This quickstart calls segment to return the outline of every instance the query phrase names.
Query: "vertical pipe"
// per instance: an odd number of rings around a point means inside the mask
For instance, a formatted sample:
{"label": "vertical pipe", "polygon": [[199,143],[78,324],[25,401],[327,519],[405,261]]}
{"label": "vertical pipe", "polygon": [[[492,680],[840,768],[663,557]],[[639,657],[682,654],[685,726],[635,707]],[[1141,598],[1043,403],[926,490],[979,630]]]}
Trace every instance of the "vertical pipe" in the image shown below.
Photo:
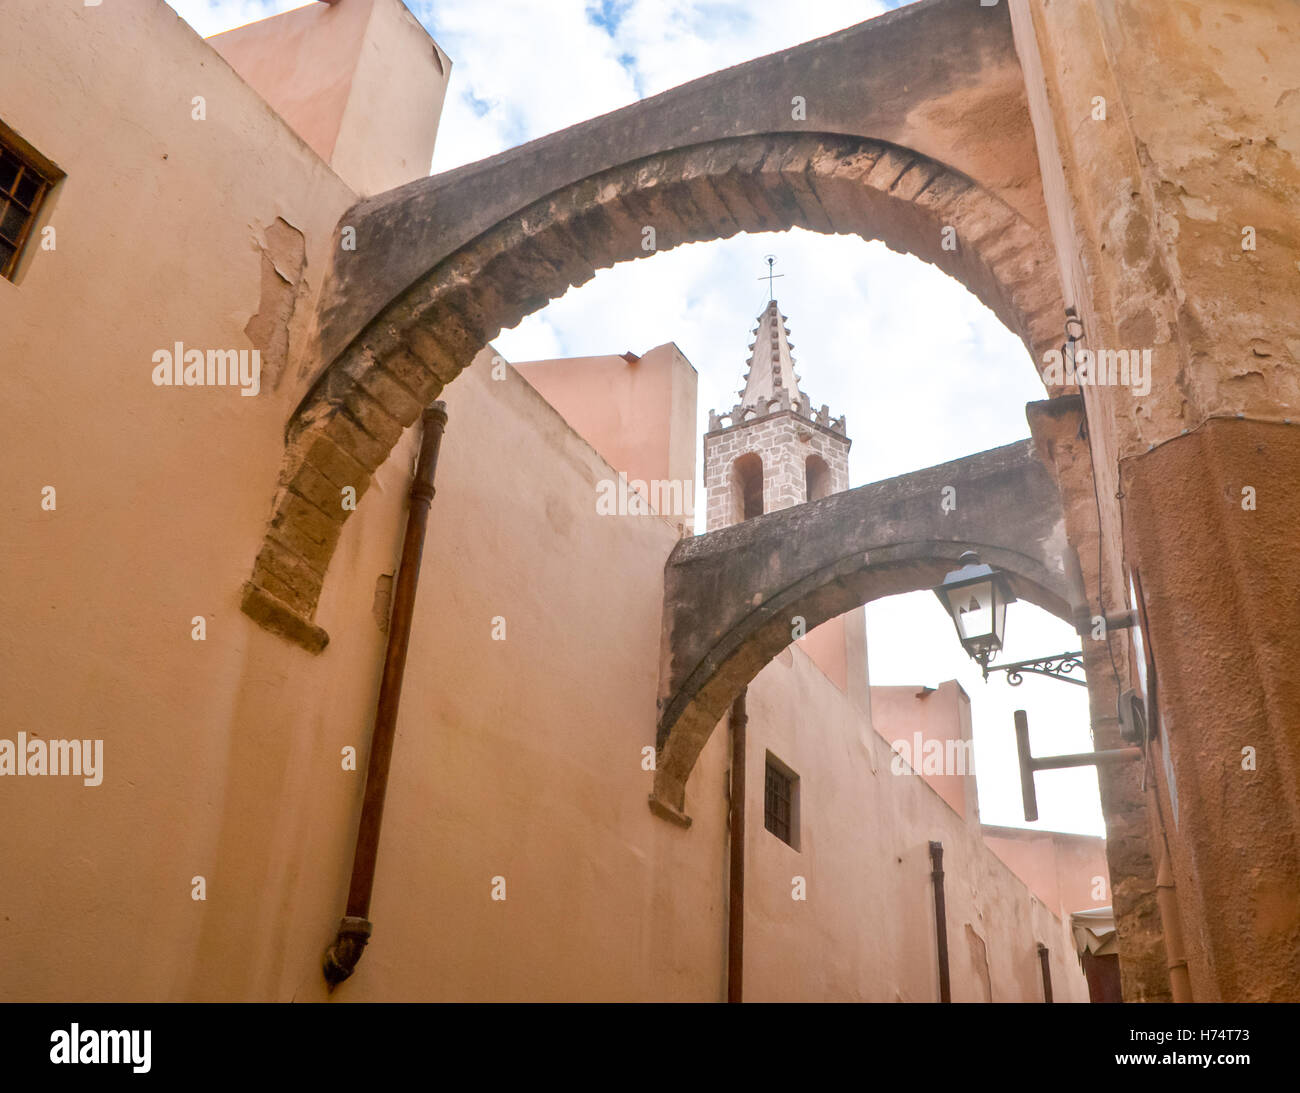
{"label": "vertical pipe", "polygon": [[1181,920],[1168,849],[1166,844],[1162,851],[1157,873],[1156,887],[1157,905],[1160,916],[1166,949],[1172,997],[1175,1003],[1189,1003],[1193,1001],[1187,962],[1184,955]]}
{"label": "vertical pipe", "polygon": [[936,934],[939,970],[940,1003],[951,1003],[945,895],[944,890],[944,875],[942,867],[943,849],[941,842],[932,840],[929,844],[932,866],[936,927]]}
{"label": "vertical pipe", "polygon": [[1044,1002],[1049,1004],[1053,1003],[1053,998],[1050,965],[1050,954],[1048,949],[1041,941],[1037,946],[1044,992]]}
{"label": "vertical pipe", "polygon": [[728,912],[728,1003],[743,1002],[744,879],[746,782],[745,771],[747,714],[746,703],[747,689],[742,689],[733,704],[730,716],[732,747],[730,787],[730,878]]}
{"label": "vertical pipe", "polygon": [[331,989],[352,974],[372,931],[368,915],[376,868],[377,854],[391,757],[429,511],[435,491],[433,484],[440,446],[447,419],[445,403],[437,401],[423,412],[423,435],[410,490],[410,501],[375,719],[346,912],[333,945],[326,952],[323,971]]}

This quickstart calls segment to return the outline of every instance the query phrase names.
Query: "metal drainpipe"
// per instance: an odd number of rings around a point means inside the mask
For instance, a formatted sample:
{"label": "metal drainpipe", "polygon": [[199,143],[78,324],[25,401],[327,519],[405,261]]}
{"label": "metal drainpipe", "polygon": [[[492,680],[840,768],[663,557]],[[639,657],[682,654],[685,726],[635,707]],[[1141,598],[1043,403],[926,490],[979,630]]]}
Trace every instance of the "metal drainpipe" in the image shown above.
{"label": "metal drainpipe", "polygon": [[1050,965],[1050,951],[1041,941],[1037,946],[1042,981],[1044,993],[1044,1003],[1053,1004],[1053,996]]}
{"label": "metal drainpipe", "polygon": [[423,435],[409,494],[410,502],[395,591],[373,733],[347,906],[334,943],[326,951],[323,970],[331,990],[353,973],[373,929],[367,917],[374,881],[381,824],[422,554],[440,445],[447,420],[445,403],[439,400],[426,409],[422,417]]}
{"label": "metal drainpipe", "polygon": [[1189,1003],[1193,1001],[1187,961],[1184,954],[1181,919],[1167,844],[1162,851],[1156,883],[1157,905],[1161,920],[1165,942],[1172,997],[1175,1003]]}
{"label": "metal drainpipe", "polygon": [[730,718],[732,749],[730,793],[730,881],[728,911],[728,1003],[743,1002],[744,879],[745,823],[745,765],[747,717],[746,702],[747,690],[743,688],[733,703]]}
{"label": "metal drainpipe", "polygon": [[940,1003],[951,1003],[945,897],[944,892],[944,875],[942,867],[943,847],[940,841],[931,841],[929,845],[932,867],[936,924],[936,934],[939,970]]}

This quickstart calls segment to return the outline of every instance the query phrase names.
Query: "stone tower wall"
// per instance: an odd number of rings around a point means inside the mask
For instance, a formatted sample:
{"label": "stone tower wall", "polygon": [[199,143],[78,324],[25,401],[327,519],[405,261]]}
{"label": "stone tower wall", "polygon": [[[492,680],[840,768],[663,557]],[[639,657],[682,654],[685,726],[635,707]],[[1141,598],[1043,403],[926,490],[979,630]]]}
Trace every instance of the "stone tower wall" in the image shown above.
{"label": "stone tower wall", "polygon": [[848,459],[849,440],[844,436],[821,427],[789,411],[781,411],[706,435],[704,439],[705,488],[707,499],[706,530],[711,531],[739,522],[744,511],[733,480],[733,466],[736,459],[748,453],[757,453],[763,464],[763,511],[771,513],[806,501],[806,460],[814,453],[826,461],[831,473],[830,492],[839,492],[849,488]]}

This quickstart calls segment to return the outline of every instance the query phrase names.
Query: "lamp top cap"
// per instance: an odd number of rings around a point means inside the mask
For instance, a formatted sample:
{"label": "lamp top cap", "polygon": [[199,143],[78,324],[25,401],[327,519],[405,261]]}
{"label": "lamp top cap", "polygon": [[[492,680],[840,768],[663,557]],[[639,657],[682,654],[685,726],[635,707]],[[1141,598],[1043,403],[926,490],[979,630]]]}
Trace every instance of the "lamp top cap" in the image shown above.
{"label": "lamp top cap", "polygon": [[946,574],[943,582],[935,592],[942,597],[943,592],[989,581],[993,582],[1005,603],[1015,602],[1016,598],[1002,572],[987,564],[980,562],[976,551],[968,550],[959,555],[960,567]]}

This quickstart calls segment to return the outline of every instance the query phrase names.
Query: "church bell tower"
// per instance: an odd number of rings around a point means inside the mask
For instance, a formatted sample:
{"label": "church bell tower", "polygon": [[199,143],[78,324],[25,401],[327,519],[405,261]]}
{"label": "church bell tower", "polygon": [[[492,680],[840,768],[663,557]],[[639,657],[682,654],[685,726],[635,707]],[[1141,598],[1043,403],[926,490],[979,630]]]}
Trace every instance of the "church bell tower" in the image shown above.
{"label": "church bell tower", "polygon": [[833,420],[825,403],[814,413],[810,400],[800,390],[786,319],[773,298],[758,318],[739,402],[728,413],[709,412],[709,429],[704,438],[704,477],[707,501],[706,531],[713,531],[748,518],[817,499],[848,488],[848,453],[850,445],[843,416]]}

